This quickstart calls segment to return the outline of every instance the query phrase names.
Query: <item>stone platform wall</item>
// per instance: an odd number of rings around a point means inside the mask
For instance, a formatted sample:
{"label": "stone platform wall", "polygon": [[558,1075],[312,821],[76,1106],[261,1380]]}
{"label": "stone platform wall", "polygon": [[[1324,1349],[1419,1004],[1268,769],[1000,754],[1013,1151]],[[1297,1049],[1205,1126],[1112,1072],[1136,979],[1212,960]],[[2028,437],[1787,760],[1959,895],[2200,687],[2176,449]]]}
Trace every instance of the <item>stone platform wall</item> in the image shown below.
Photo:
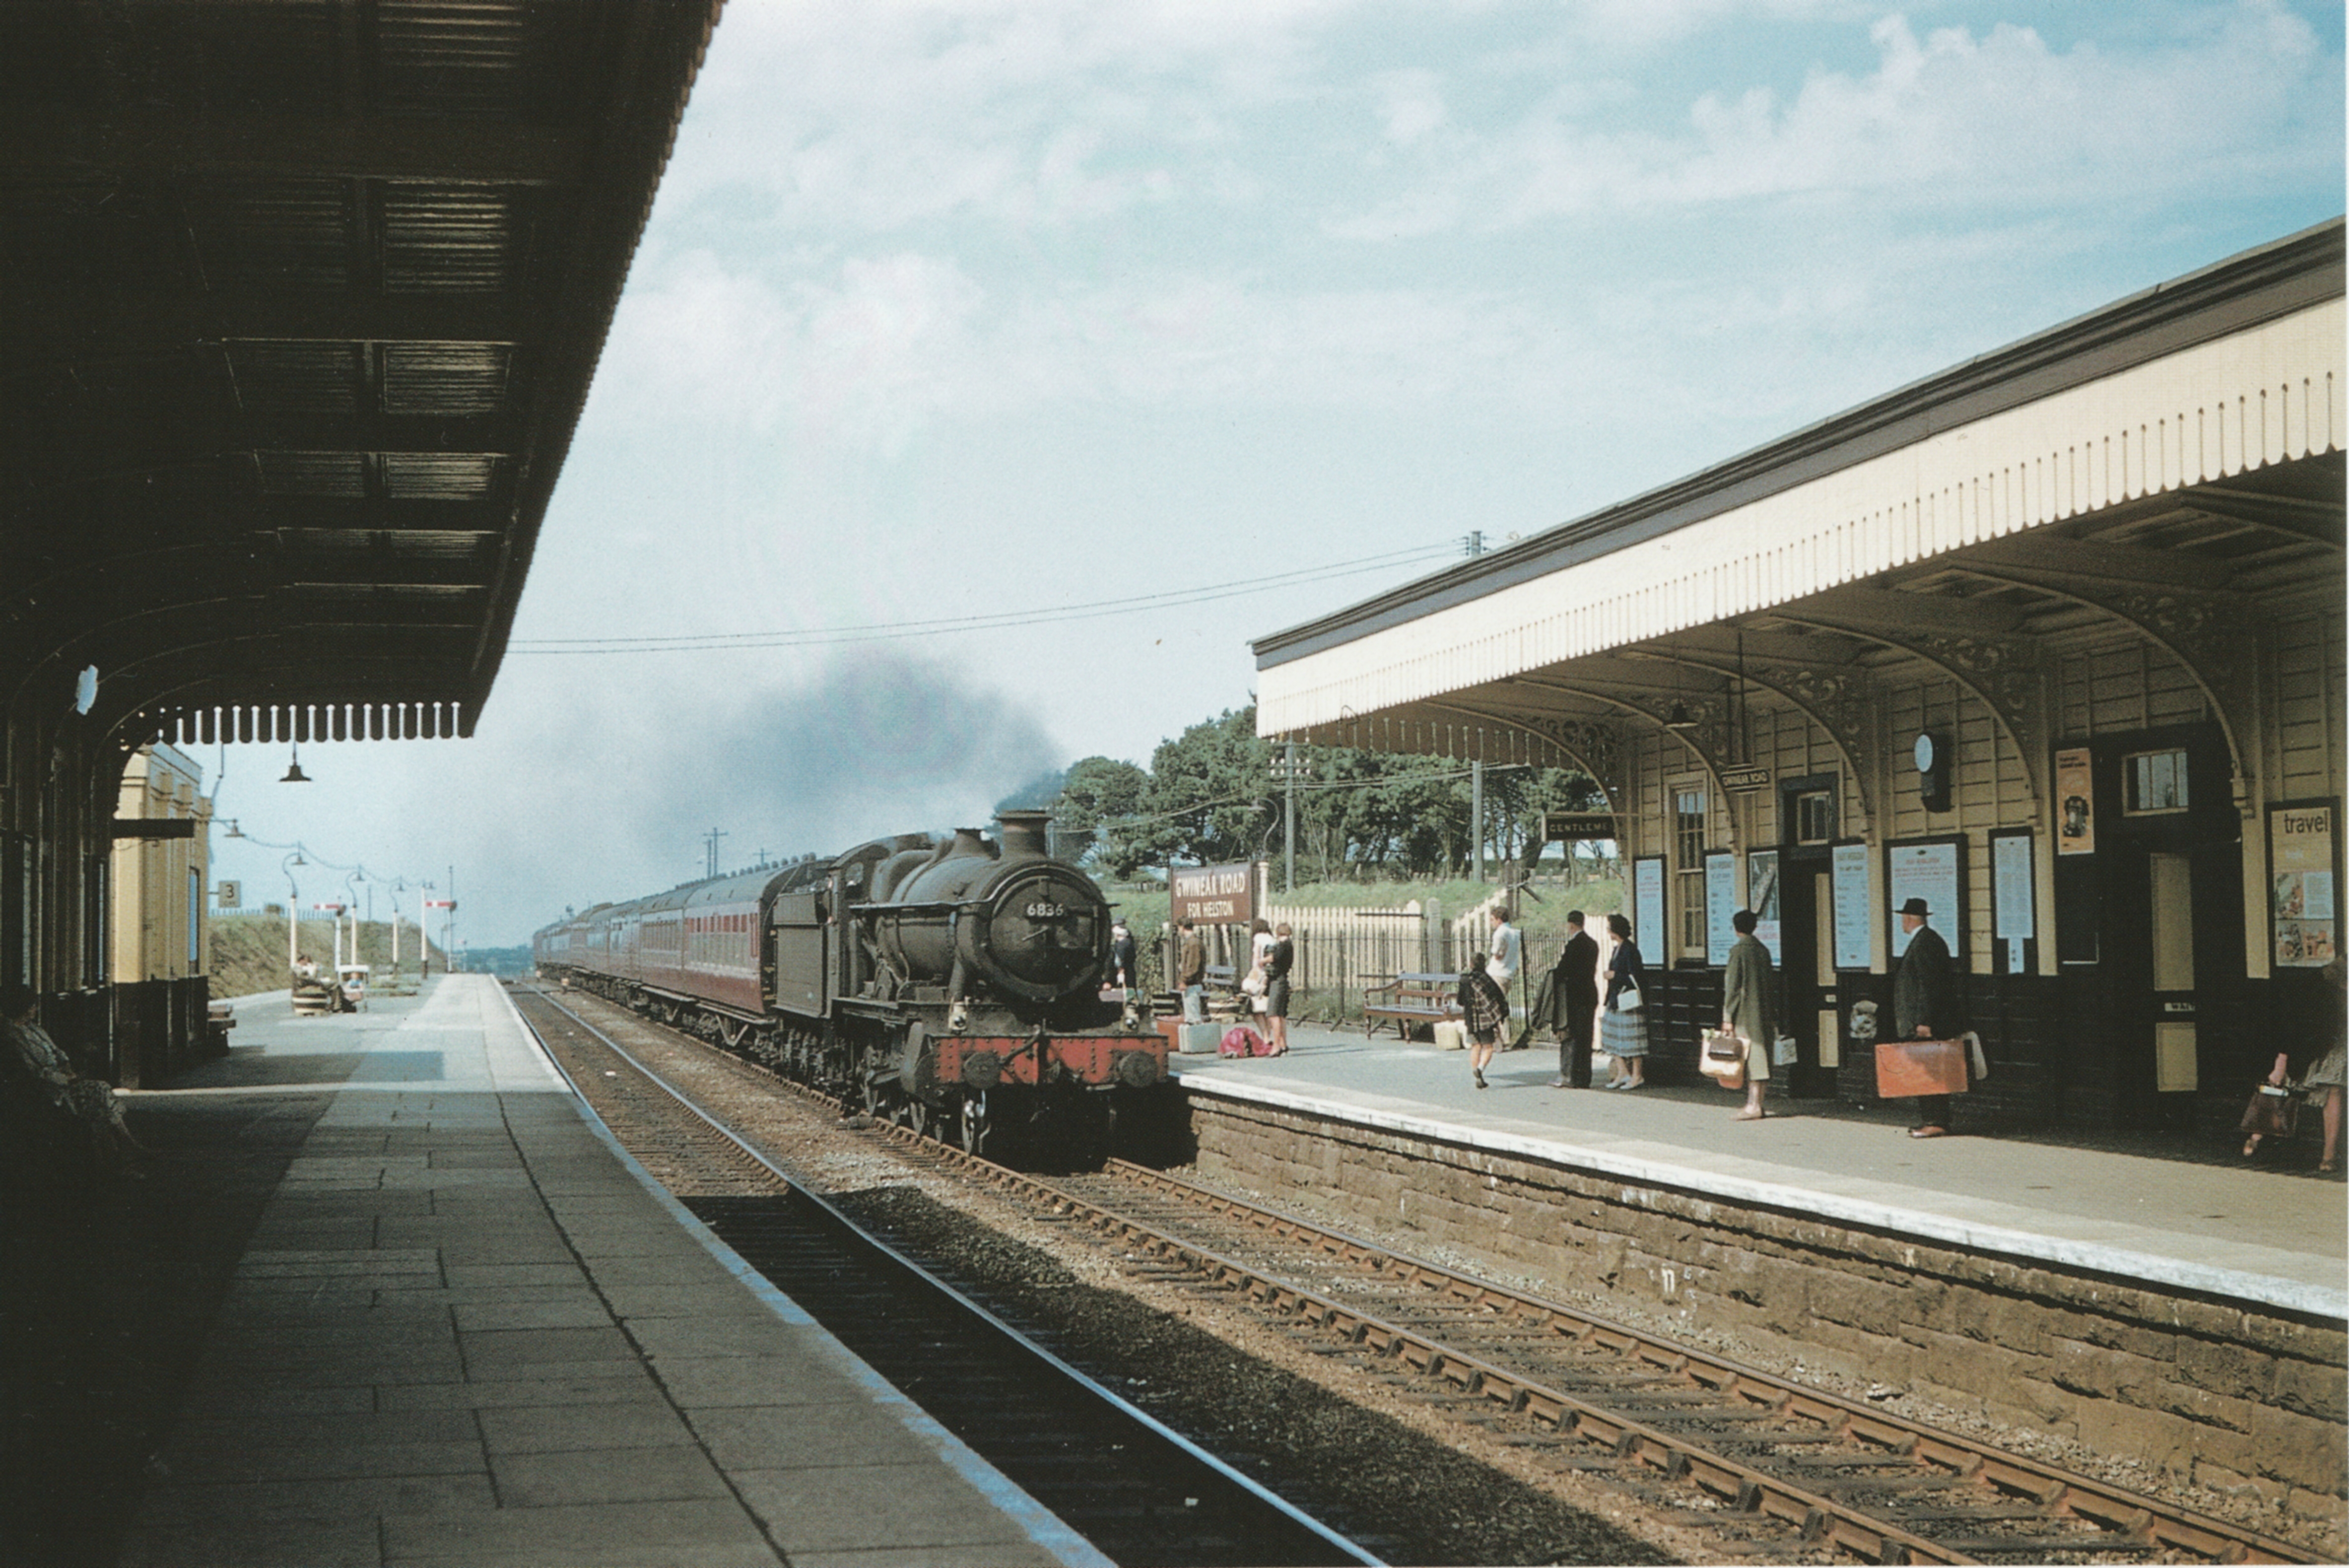
{"label": "stone platform wall", "polygon": [[1200,1177],[1267,1193],[1309,1195],[1317,1208],[1533,1278],[1565,1300],[1630,1301],[1753,1347],[1737,1359],[1792,1361],[1896,1387],[2015,1428],[2044,1431],[2219,1489],[2254,1491],[2309,1517],[2337,1519],[2349,1487],[2349,1335],[2343,1323],[1954,1249],[1790,1212],[1749,1207],[1559,1164],[1381,1131],[1330,1118],[1194,1093],[1190,1101]]}

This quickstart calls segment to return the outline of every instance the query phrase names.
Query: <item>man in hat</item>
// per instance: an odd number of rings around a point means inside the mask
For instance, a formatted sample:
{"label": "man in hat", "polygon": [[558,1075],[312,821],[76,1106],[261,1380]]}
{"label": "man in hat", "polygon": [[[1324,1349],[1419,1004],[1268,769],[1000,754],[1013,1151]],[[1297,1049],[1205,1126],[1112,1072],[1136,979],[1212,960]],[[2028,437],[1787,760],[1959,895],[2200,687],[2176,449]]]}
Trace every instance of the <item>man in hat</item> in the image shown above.
{"label": "man in hat", "polygon": [[[1910,936],[1895,975],[1893,1006],[1895,1038],[1950,1039],[1957,1034],[1950,951],[1942,938],[1929,925],[1929,905],[1922,897],[1910,897],[1899,911],[1903,928]],[[1947,1136],[1952,1113],[1950,1095],[1917,1097],[1918,1123],[1909,1130],[1912,1139]]]}
{"label": "man in hat", "polygon": [[1559,1074],[1552,1087],[1588,1088],[1591,1083],[1593,1046],[1599,998],[1597,942],[1586,933],[1584,913],[1576,909],[1566,915],[1569,935],[1549,977],[1552,1020],[1562,1015]]}

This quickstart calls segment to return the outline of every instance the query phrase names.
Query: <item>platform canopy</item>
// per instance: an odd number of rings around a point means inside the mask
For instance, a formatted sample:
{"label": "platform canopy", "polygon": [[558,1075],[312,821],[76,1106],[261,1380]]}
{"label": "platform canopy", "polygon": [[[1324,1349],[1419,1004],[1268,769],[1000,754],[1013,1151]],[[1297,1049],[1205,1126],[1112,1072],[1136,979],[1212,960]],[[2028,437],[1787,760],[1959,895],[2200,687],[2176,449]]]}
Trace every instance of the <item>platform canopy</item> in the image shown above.
{"label": "platform canopy", "polygon": [[121,746],[159,735],[190,740],[469,733],[496,676],[539,528],[718,7],[717,0],[62,0],[0,6],[0,659],[11,721],[80,706]]}
{"label": "platform canopy", "polygon": [[1260,732],[1321,743],[1580,767],[1611,785],[1603,749],[1625,725],[1675,729],[1701,759],[1729,755],[1724,735],[1740,694],[1764,692],[1804,711],[1853,759],[1875,748],[1869,669],[1920,659],[1947,672],[1995,712],[2023,756],[2044,757],[2054,720],[2035,676],[2045,639],[2097,624],[2127,629],[2169,652],[2203,684],[2234,754],[2239,799],[2260,762],[2249,639],[2260,616],[2312,596],[2337,604],[2344,591],[2344,448],[2349,445],[2349,389],[2344,389],[2344,227],[2336,221],[2265,246],[2036,335],[1692,476],[1257,644]]}

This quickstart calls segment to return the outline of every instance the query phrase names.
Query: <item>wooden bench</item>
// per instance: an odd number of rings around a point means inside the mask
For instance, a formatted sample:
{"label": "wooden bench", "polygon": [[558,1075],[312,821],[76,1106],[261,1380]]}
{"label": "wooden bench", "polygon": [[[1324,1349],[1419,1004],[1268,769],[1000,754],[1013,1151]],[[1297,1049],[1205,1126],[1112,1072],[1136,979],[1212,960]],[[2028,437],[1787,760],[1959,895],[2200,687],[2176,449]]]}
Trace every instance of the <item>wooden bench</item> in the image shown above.
{"label": "wooden bench", "polygon": [[1458,976],[1437,973],[1403,973],[1381,984],[1367,987],[1362,995],[1366,1038],[1382,1023],[1393,1024],[1400,1038],[1410,1038],[1413,1028],[1462,1016],[1456,1003]]}
{"label": "wooden bench", "polygon": [[1242,973],[1236,965],[1210,964],[1205,967],[1203,985],[1209,1017],[1237,1016],[1249,1011],[1248,999],[1237,988]]}

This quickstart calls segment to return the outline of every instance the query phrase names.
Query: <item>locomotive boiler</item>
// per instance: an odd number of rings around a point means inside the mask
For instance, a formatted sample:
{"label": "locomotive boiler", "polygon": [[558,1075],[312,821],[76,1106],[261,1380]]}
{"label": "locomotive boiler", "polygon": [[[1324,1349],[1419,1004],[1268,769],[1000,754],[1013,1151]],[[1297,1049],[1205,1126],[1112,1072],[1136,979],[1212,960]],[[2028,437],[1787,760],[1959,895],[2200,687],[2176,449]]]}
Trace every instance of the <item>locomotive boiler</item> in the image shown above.
{"label": "locomotive boiler", "polygon": [[541,931],[533,943],[541,974],[583,986],[698,1034],[786,1075],[845,1096],[871,1111],[979,1151],[1009,1140],[1081,1154],[1105,1144],[1120,1119],[1164,1098],[1167,1044],[1123,998],[1101,989],[1108,961],[1110,905],[1090,876],[1046,853],[1043,814],[1005,812],[992,839],[968,829],[941,839],[916,833],[864,843],[833,859],[697,883],[624,905],[601,906]]}

